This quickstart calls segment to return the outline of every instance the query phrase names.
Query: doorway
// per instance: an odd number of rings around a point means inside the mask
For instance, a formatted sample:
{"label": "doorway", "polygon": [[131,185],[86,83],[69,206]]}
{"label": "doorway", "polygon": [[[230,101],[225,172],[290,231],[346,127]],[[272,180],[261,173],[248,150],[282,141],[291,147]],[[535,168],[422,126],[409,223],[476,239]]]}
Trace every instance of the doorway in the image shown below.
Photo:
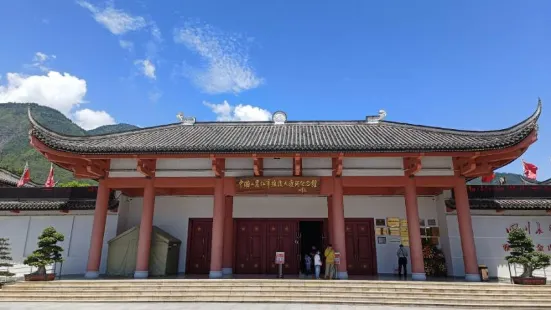
{"label": "doorway", "polygon": [[[323,241],[323,221],[314,220],[314,221],[299,221],[300,242],[301,246],[300,251],[300,270],[302,274],[306,272],[304,260],[306,255],[312,253],[312,247],[314,247],[322,253]],[[312,258],[312,271],[314,270],[313,257]]]}

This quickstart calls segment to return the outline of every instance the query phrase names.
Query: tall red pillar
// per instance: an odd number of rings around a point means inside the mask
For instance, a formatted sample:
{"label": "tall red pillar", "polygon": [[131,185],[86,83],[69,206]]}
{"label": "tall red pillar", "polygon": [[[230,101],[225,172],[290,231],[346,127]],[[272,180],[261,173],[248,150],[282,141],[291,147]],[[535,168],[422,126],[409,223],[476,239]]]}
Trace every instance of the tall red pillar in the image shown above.
{"label": "tall red pillar", "polygon": [[225,209],[224,205],[225,201],[223,183],[224,185],[224,178],[216,178],[215,183],[214,200],[212,233],[211,254],[211,263],[209,277],[212,278],[221,278],[223,275],[222,271],[223,257],[224,226],[225,218]]}
{"label": "tall red pillar", "polygon": [[232,268],[233,264],[233,253],[234,247],[233,240],[234,242],[233,225],[233,197],[228,195],[225,199],[225,212],[224,233],[223,256],[223,260],[222,271],[223,275],[231,275],[233,272]]}
{"label": "tall red pillar", "polygon": [[476,249],[472,224],[469,202],[465,178],[459,177],[454,188],[454,195],[456,207],[461,244],[463,255],[465,273],[465,277],[467,281],[477,282],[481,280],[479,273],[477,259]]}
{"label": "tall red pillar", "polygon": [[347,269],[346,250],[344,207],[342,180],[340,177],[334,177],[334,189],[332,199],[332,219],[334,240],[332,241],[332,245],[336,252],[340,252],[340,263],[337,269],[339,279],[347,279],[348,277]]}
{"label": "tall red pillar", "polygon": [[333,220],[332,222],[333,214],[332,216],[333,208],[332,206],[333,202],[333,198],[332,196],[328,196],[327,198],[328,216],[327,225],[328,225],[329,243],[332,243],[334,239],[333,226]]}
{"label": "tall red pillar", "polygon": [[99,277],[99,272],[101,261],[102,250],[109,200],[109,190],[104,179],[100,179],[97,190],[97,194],[91,237],[86,273],[85,274],[85,278],[91,279]]}
{"label": "tall red pillar", "polygon": [[415,181],[414,177],[408,177],[406,182],[405,191],[405,198],[406,214],[408,226],[409,241],[410,249],[411,264],[412,280],[426,280],[426,276],[424,268],[424,262],[422,248],[422,243],[420,229],[418,207]]}
{"label": "tall red pillar", "polygon": [[153,222],[155,198],[155,191],[153,181],[154,180],[148,179],[145,186],[144,191],[142,213],[140,225],[138,244],[137,254],[136,269],[134,274],[134,278],[147,278],[148,276],[151,241],[153,226]]}

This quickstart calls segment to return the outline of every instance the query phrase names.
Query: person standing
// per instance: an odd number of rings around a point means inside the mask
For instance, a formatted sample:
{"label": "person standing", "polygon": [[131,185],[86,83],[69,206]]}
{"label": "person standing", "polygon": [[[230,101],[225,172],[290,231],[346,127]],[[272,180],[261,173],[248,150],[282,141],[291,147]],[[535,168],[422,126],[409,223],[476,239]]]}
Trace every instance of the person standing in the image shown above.
{"label": "person standing", "polygon": [[334,262],[335,258],[335,252],[331,244],[329,244],[324,253],[326,266],[325,273],[325,279],[333,279],[335,271],[335,266]]}
{"label": "person standing", "polygon": [[310,254],[305,254],[305,276],[308,277],[311,275],[312,257]]}
{"label": "person standing", "polygon": [[407,263],[408,253],[407,249],[404,248],[402,244],[401,243],[397,252],[398,262],[398,273],[401,278],[402,272],[402,268],[403,266],[404,275],[407,279]]}
{"label": "person standing", "polygon": [[314,256],[315,275],[315,278],[319,280],[320,278],[320,272],[322,264],[320,252],[318,250]]}

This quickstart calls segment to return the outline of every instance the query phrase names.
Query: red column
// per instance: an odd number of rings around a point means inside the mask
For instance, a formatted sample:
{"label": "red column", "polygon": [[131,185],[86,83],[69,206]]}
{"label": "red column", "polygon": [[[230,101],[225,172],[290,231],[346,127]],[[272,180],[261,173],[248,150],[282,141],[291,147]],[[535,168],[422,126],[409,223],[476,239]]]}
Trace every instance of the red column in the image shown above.
{"label": "red column", "polygon": [[454,196],[455,200],[461,244],[463,255],[464,267],[467,281],[481,281],[478,269],[477,257],[471,218],[469,201],[468,196],[465,179],[460,176],[454,188]]}
{"label": "red column", "polygon": [[328,216],[327,224],[328,226],[328,232],[329,236],[328,237],[329,243],[332,243],[334,239],[333,229],[333,225],[332,216],[333,218],[332,211],[333,213],[332,203],[333,199],[332,196],[328,196],[327,198]]}
{"label": "red column", "polygon": [[99,183],[97,191],[96,205],[95,206],[89,253],[85,278],[98,278],[101,260],[102,249],[105,229],[106,219],[108,210],[109,194],[109,190],[104,179],[101,179]]}
{"label": "red column", "polygon": [[210,278],[220,278],[224,275],[222,273],[223,251],[224,230],[225,212],[224,204],[225,200],[223,186],[224,182],[224,178],[216,178],[215,183],[213,218],[212,234],[211,255]]}
{"label": "red column", "polygon": [[153,226],[153,222],[155,198],[155,191],[152,179],[148,179],[144,189],[143,204],[139,235],[137,254],[136,269],[134,274],[134,278],[148,278],[150,250]]}
{"label": "red column", "polygon": [[223,256],[223,260],[222,271],[223,275],[230,275],[234,272],[232,270],[233,262],[233,251],[234,247],[233,240],[234,235],[233,232],[233,197],[228,195],[225,199],[225,212],[224,233]]}
{"label": "red column", "polygon": [[422,243],[420,231],[418,207],[415,181],[414,177],[408,177],[406,182],[405,191],[405,196],[406,214],[408,226],[409,239],[411,263],[412,275],[412,280],[426,280],[426,276],[424,268],[424,264],[422,248]]}
{"label": "red column", "polygon": [[334,177],[334,188],[332,204],[332,219],[334,240],[332,241],[332,245],[336,252],[340,252],[340,263],[338,266],[338,279],[348,279],[347,266],[345,236],[345,226],[344,209],[343,196],[342,179],[338,177]]}

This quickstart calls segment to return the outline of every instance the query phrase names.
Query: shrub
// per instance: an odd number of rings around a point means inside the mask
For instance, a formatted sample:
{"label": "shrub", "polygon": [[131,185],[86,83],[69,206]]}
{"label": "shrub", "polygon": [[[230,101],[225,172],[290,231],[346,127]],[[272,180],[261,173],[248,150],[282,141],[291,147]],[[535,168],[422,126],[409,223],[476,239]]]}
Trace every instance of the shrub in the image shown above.
{"label": "shrub", "polygon": [[56,243],[64,241],[64,236],[52,227],[47,227],[38,238],[38,248],[24,260],[24,264],[38,268],[38,270],[33,274],[46,275],[46,266],[63,261],[62,255],[63,249]]}
{"label": "shrub", "polygon": [[536,251],[532,240],[523,229],[517,228],[510,229],[508,236],[508,242],[510,249],[510,255],[506,256],[506,260],[511,264],[518,264],[523,266],[523,273],[519,276],[522,278],[533,277],[533,273],[535,270],[544,268],[550,265],[551,256],[542,252]]}

